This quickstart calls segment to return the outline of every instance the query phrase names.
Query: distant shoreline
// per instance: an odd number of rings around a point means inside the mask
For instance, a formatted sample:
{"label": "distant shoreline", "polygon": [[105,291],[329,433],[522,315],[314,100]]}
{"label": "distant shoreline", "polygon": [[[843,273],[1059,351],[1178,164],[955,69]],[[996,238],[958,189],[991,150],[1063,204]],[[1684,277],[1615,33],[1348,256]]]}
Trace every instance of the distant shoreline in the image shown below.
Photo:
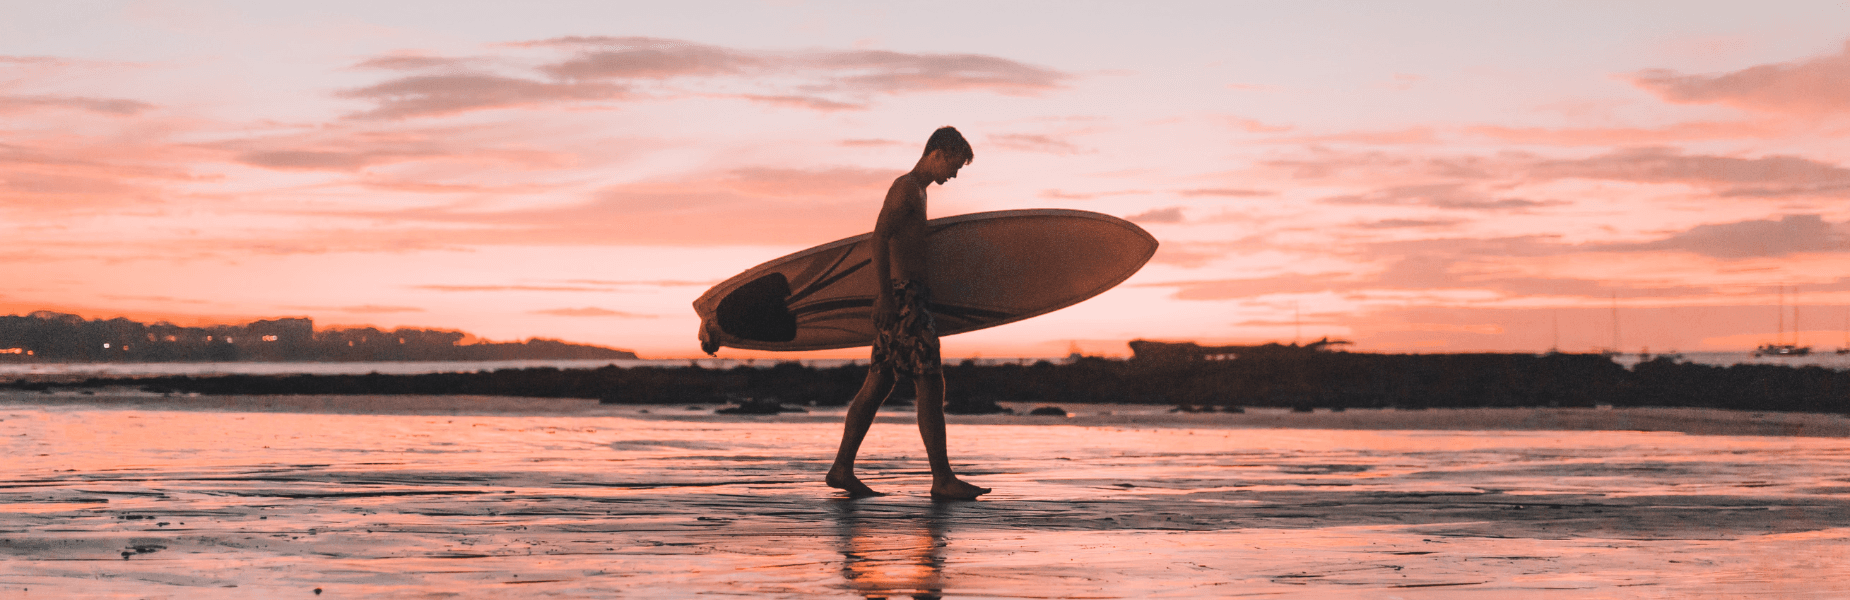
{"label": "distant shoreline", "polygon": [[[1283,407],[1306,411],[1316,409],[1649,406],[1850,414],[1850,371],[1770,365],[1711,366],[1660,357],[1627,368],[1600,354],[1524,354],[1391,355],[1335,352],[1317,352],[1224,360],[1116,360],[1082,357],[1060,365],[1052,362],[984,364],[968,361],[946,367],[950,412],[973,414],[999,411],[1000,402],[1093,404],[1124,403],[1173,406],[1193,412],[1223,412],[1245,407]],[[127,386],[157,393],[221,395],[464,395],[594,399],[607,404],[716,404],[751,400],[827,406],[844,404],[861,384],[866,367],[849,362],[823,367],[784,362],[767,365],[709,369],[696,363],[563,369],[542,367],[417,374],[243,374],[199,376],[91,377],[80,380],[36,381],[19,378],[0,387],[29,391]]]}

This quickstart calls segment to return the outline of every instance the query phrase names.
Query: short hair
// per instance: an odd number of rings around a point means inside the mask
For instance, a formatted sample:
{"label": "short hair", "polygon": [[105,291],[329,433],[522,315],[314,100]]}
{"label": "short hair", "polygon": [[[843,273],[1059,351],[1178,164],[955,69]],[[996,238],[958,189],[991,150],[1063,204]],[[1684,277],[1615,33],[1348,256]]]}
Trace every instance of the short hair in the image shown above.
{"label": "short hair", "polygon": [[927,156],[935,150],[942,150],[949,154],[962,156],[966,165],[970,164],[974,158],[973,150],[963,136],[953,126],[947,126],[936,129],[928,141],[922,156]]}

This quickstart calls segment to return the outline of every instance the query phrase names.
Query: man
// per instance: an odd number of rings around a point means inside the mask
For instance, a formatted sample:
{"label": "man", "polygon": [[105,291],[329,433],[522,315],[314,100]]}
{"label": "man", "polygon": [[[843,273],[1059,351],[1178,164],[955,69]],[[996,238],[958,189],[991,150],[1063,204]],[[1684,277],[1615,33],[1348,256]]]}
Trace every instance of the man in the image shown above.
{"label": "man", "polygon": [[969,500],[991,491],[957,479],[948,461],[943,408],[945,399],[939,342],[927,305],[926,187],[934,182],[942,185],[973,160],[973,150],[957,130],[949,126],[936,130],[927,143],[924,154],[912,170],[896,179],[888,191],[873,233],[874,264],[881,287],[874,304],[874,322],[877,333],[868,374],[848,409],[839,451],[825,482],[855,497],[880,495],[855,477],[854,465],[858,449],[879,408],[894,386],[896,376],[902,375],[915,382],[917,419],[932,471],[931,497],[943,500]]}

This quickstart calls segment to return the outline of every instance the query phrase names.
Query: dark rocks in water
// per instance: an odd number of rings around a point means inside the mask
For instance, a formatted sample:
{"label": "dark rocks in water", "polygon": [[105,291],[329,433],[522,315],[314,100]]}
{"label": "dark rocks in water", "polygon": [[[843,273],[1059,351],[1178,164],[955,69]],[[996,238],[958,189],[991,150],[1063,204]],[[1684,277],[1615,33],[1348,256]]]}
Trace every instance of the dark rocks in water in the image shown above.
{"label": "dark rocks in water", "polygon": [[1038,407],[1027,413],[1031,416],[1051,416],[1068,417],[1068,412],[1060,407],[1048,405]]}
{"label": "dark rocks in water", "polygon": [[1232,414],[1242,414],[1245,412],[1243,407],[1230,405],[1228,406],[1221,407],[1221,412]]}
{"label": "dark rocks in water", "polygon": [[763,399],[743,399],[738,406],[719,409],[715,411],[716,414],[737,415],[773,415],[785,412],[807,413],[808,411],[801,408],[785,406],[775,398],[767,398]]}
{"label": "dark rocks in water", "polygon": [[[1133,403],[1162,406],[1222,407],[1233,406],[1386,409],[1527,407],[1680,406],[1741,410],[1850,414],[1850,370],[1751,364],[1724,367],[1659,360],[1645,361],[1628,369],[1601,355],[1457,354],[1401,355],[1321,351],[1241,355],[1233,360],[1114,360],[1083,358],[1064,365],[966,362],[946,367],[946,397],[956,401],[986,397],[1005,402],[1036,403],[1055,398],[1068,403]],[[800,398],[824,406],[841,406],[854,396],[867,376],[865,364],[813,367],[785,361],[774,365],[713,368],[661,365],[588,369],[529,368],[460,373],[333,375],[302,374],[91,378],[78,381],[34,375],[0,382],[0,388],[47,393],[109,388],[144,388],[202,395],[458,395],[596,399],[605,403],[725,406],[742,397]]]}
{"label": "dark rocks in water", "polygon": [[990,397],[980,396],[976,397],[961,397],[947,402],[944,410],[945,414],[965,415],[1014,414],[1013,410],[1002,406]]}

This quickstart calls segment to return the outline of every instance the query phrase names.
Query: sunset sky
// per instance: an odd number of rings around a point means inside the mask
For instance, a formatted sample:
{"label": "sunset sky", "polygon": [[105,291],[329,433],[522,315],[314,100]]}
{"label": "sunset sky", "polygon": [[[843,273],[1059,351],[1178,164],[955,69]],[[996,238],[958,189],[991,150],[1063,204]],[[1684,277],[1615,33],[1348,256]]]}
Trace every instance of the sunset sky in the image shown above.
{"label": "sunset sky", "polygon": [[544,337],[627,348],[653,358],[698,356],[691,301],[712,284],[777,255],[870,230],[886,185],[912,165],[932,128],[955,124],[975,146],[976,162],[931,196],[931,215],[1049,206],[1105,212],[1139,222],[1163,243],[1152,264],[1119,288],[1065,311],[944,341],[949,356],[1121,355],[1132,337],[1231,343],[1342,337],[1369,351],[1581,351],[1614,344],[1614,306],[1622,350],[1737,350],[1776,340],[1780,291],[1805,343],[1836,348],[1850,327],[1850,2],[1549,3],[1415,2],[988,3],[732,2],[0,2],[0,315],[46,310],[191,324],[306,315],[319,324],[460,329],[494,341]]}

